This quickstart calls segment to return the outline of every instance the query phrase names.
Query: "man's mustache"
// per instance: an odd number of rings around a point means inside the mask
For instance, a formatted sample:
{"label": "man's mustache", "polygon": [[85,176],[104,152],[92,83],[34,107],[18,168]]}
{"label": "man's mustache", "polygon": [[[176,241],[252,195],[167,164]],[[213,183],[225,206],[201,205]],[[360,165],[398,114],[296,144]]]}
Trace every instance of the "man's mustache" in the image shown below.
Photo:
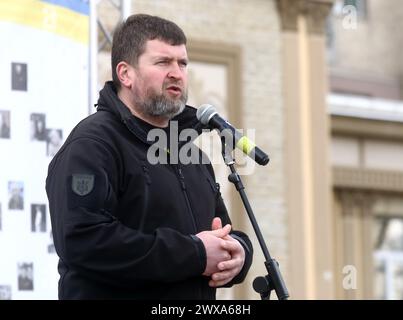
{"label": "man's mustache", "polygon": [[171,80],[171,82],[167,83],[169,82],[164,83],[163,88],[163,89],[167,89],[172,88],[180,90],[182,93],[184,90],[184,88],[182,83],[177,81],[172,82]]}

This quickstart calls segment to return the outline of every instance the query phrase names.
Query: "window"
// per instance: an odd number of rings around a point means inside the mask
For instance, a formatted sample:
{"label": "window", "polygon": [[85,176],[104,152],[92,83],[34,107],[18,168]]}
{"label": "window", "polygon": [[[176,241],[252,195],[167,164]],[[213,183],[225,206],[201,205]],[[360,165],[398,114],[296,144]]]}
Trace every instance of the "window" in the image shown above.
{"label": "window", "polygon": [[390,217],[386,216],[377,217],[374,222],[374,247],[374,264],[375,270],[374,289],[375,299],[403,299],[403,218]]}

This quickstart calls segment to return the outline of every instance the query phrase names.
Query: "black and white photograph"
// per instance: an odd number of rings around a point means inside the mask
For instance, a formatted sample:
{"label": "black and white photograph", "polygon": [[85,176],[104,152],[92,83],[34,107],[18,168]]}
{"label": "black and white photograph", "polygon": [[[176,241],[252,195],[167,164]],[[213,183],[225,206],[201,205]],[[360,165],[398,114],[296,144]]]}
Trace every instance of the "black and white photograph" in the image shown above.
{"label": "black and white photograph", "polygon": [[46,127],[46,114],[34,113],[30,115],[30,125],[31,131],[30,129],[31,140],[44,141],[45,141],[47,136]]}
{"label": "black and white photograph", "polygon": [[0,138],[3,139],[9,139],[10,137],[10,112],[5,110],[0,110]]}
{"label": "black and white photograph", "polygon": [[9,285],[0,285],[0,300],[11,300],[12,296],[11,291],[11,286]]}
{"label": "black and white photograph", "polygon": [[48,129],[47,132],[47,156],[54,157],[62,145],[63,141],[62,140],[62,130],[60,129]]}
{"label": "black and white photograph", "polygon": [[34,232],[46,232],[46,205],[44,204],[32,204],[31,207],[31,231]]}
{"label": "black and white photograph", "polygon": [[19,63],[13,62],[11,65],[11,74],[12,90],[19,91],[27,91],[27,64],[25,63]]}
{"label": "black and white photograph", "polygon": [[10,181],[8,184],[9,200],[8,205],[8,209],[11,210],[23,210],[24,208],[24,186],[23,182],[17,181]]}
{"label": "black and white photograph", "polygon": [[18,263],[18,290],[24,291],[25,290],[30,291],[28,290],[33,290],[33,265],[32,261],[31,263],[24,262],[22,263]]}

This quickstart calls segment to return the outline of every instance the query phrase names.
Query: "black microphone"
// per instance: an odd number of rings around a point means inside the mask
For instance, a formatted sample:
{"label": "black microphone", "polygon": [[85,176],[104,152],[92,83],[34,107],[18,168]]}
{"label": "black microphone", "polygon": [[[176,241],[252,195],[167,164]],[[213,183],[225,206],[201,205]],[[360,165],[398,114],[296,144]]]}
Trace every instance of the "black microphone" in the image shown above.
{"label": "black microphone", "polygon": [[211,105],[207,104],[202,104],[198,109],[196,115],[197,118],[202,124],[207,126],[212,129],[217,129],[221,132],[224,130],[231,132],[232,137],[234,141],[233,145],[242,151],[254,160],[260,165],[266,165],[269,161],[268,155],[255,145],[251,140],[244,136],[227,121],[218,115],[218,113],[215,108]]}

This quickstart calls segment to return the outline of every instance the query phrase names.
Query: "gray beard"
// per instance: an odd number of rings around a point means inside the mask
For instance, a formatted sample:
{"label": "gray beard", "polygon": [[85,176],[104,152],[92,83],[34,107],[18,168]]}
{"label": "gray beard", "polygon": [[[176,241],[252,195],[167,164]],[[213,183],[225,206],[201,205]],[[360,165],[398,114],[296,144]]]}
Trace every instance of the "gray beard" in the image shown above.
{"label": "gray beard", "polygon": [[185,108],[188,95],[186,90],[183,94],[179,100],[173,100],[169,99],[165,96],[163,94],[157,95],[153,93],[147,93],[147,95],[144,99],[140,98],[138,94],[135,95],[135,105],[146,115],[156,117],[161,117],[171,119],[175,116],[181,113]]}

